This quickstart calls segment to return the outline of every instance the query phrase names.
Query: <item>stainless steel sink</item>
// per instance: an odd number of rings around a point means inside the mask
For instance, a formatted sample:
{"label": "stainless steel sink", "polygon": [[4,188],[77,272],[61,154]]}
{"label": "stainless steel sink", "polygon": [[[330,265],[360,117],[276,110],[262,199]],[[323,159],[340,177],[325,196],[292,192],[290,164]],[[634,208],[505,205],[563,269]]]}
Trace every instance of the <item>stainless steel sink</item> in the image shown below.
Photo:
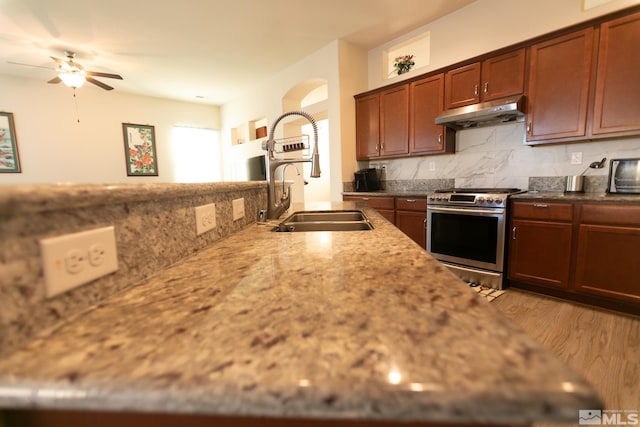
{"label": "stainless steel sink", "polygon": [[346,231],[371,230],[373,227],[368,218],[362,211],[355,210],[351,211],[337,211],[303,211],[294,213],[274,228],[274,231],[285,232],[327,231]]}
{"label": "stainless steel sink", "polygon": [[337,210],[333,211],[303,211],[294,213],[283,221],[284,223],[303,222],[316,222],[339,221],[368,221],[368,219],[362,211],[358,210]]}

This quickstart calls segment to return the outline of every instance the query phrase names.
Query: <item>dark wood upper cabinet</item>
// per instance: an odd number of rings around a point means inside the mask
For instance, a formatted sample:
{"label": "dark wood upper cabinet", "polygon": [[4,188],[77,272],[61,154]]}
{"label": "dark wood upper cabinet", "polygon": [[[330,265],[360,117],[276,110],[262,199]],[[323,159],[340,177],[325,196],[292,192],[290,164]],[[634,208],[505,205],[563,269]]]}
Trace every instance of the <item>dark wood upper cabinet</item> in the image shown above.
{"label": "dark wood upper cabinet", "polygon": [[408,85],[402,85],[384,91],[380,93],[380,155],[389,156],[408,154],[409,124],[409,90]]}
{"label": "dark wood upper cabinet", "polygon": [[444,126],[435,124],[435,118],[444,110],[444,75],[443,73],[412,82],[410,88],[409,149],[411,154],[444,153],[453,152],[455,147],[455,132]]}
{"label": "dark wood upper cabinet", "polygon": [[481,64],[478,62],[449,71],[445,75],[445,99],[446,109],[451,109],[473,104],[480,102],[480,80]]}
{"label": "dark wood upper cabinet", "polygon": [[492,57],[480,62],[473,63],[450,71],[446,73],[445,90],[445,104],[447,109],[457,108],[481,102],[522,94],[524,90],[526,49],[522,48],[510,52]]}
{"label": "dark wood upper cabinet", "polygon": [[595,94],[593,128],[593,134],[602,134],[614,132],[640,131],[640,12],[601,24]]}
{"label": "dark wood upper cabinet", "polygon": [[592,27],[533,45],[530,51],[530,65],[529,69],[527,141],[547,140],[557,138],[584,137],[586,133],[587,115],[592,64],[594,31]]}
{"label": "dark wood upper cabinet", "polygon": [[482,73],[481,71],[482,82],[480,90],[482,101],[488,101],[524,93],[525,69],[525,49],[524,48],[490,58],[482,62]]}
{"label": "dark wood upper cabinet", "polygon": [[640,53],[640,7],[636,6],[500,50],[505,53],[485,54],[467,61],[461,66],[451,66],[414,78],[403,84],[396,84],[356,96],[356,151],[358,160],[455,152],[455,130],[435,125],[434,120],[443,110],[524,94],[526,98],[526,143],[530,145],[571,142],[640,135]]}
{"label": "dark wood upper cabinet", "polygon": [[360,98],[356,98],[356,137],[357,159],[362,160],[374,157],[379,156],[379,94],[371,95]]}

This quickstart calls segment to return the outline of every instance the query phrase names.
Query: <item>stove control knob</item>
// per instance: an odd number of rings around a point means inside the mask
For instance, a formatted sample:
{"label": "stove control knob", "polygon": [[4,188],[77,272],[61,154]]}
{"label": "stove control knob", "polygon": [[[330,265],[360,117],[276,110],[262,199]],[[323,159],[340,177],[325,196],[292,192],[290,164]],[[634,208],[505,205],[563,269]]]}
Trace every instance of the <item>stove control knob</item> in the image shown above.
{"label": "stove control knob", "polygon": [[493,201],[497,204],[501,204],[503,203],[503,199],[501,198],[497,198]]}
{"label": "stove control knob", "polygon": [[479,197],[475,200],[477,200],[477,202],[482,203],[485,201],[484,197]]}
{"label": "stove control knob", "polygon": [[491,203],[495,200],[491,197],[487,197],[487,200],[486,198],[487,203]]}

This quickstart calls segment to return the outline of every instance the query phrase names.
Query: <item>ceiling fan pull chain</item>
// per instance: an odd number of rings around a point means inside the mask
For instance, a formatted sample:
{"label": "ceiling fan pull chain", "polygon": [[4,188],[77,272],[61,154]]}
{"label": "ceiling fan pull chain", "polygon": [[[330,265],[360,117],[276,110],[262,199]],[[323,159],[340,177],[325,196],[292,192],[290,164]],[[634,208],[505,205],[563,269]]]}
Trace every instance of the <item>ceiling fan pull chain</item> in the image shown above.
{"label": "ceiling fan pull chain", "polygon": [[73,90],[73,96],[76,110],[77,122],[78,123],[80,123],[79,116],[78,104],[77,102],[76,91],[74,87]]}

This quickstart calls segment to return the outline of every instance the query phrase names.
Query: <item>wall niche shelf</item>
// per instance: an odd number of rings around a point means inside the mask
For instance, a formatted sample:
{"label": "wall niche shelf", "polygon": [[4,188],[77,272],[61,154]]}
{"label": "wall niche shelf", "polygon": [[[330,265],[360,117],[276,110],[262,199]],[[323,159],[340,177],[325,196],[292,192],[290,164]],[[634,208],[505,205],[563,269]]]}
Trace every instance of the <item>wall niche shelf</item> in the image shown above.
{"label": "wall niche shelf", "polygon": [[268,137],[267,121],[265,117],[260,119],[252,120],[245,124],[241,124],[231,129],[231,141],[232,145],[238,145]]}
{"label": "wall niche shelf", "polygon": [[407,55],[413,55],[413,61],[415,64],[410,71],[411,75],[416,70],[429,65],[430,61],[430,32],[427,31],[409,39],[391,46],[383,51],[382,55],[383,67],[383,79],[390,79],[398,77],[397,71],[394,68],[395,58]]}

